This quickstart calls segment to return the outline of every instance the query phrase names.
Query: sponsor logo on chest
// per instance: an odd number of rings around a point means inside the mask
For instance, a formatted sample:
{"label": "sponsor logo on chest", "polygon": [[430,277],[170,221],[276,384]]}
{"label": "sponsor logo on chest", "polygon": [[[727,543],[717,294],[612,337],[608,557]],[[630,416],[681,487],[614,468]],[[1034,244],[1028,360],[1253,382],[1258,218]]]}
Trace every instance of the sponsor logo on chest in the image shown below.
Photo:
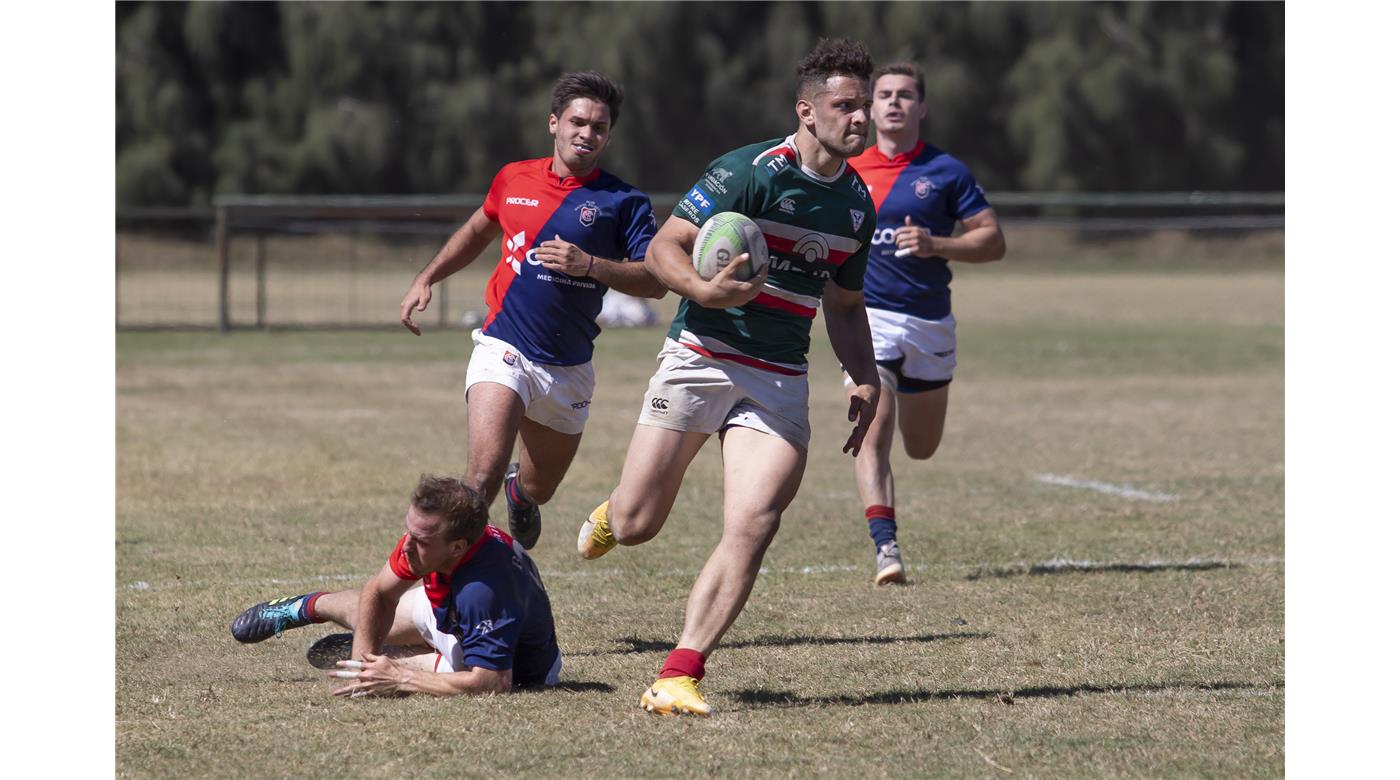
{"label": "sponsor logo on chest", "polygon": [[540,206],[540,201],[537,199],[522,197],[507,197],[505,200],[506,205],[522,206],[536,208]]}
{"label": "sponsor logo on chest", "polygon": [[705,173],[704,178],[707,185],[718,194],[727,194],[727,187],[725,183],[733,174],[733,172],[722,168],[715,168]]}

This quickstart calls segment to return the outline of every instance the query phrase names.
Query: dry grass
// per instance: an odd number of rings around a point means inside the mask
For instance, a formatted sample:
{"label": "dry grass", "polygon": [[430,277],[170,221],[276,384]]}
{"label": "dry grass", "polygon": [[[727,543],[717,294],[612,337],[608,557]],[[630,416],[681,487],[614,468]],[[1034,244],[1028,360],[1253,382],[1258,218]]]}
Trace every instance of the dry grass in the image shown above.
{"label": "dry grass", "polygon": [[[711,661],[704,688],[719,714],[709,721],[661,721],[635,707],[678,631],[690,581],[717,537],[718,455],[712,446],[697,459],[673,516],[657,541],[585,564],[572,551],[576,525],[616,480],[661,331],[612,331],[601,337],[594,413],[575,467],[545,513],[546,530],[536,554],[553,599],[566,661],[565,690],[479,700],[332,701],[301,654],[328,629],[308,628],[251,648],[230,639],[227,624],[247,604],[284,593],[345,586],[379,566],[393,541],[407,492],[420,471],[457,472],[469,445],[459,387],[468,347],[465,333],[119,334],[117,394],[117,772],[123,776],[732,776],[1278,776],[1283,774],[1283,336],[1281,271],[1030,273],[1008,266],[965,270],[956,281],[962,360],[943,450],[928,464],[896,456],[901,533],[914,584],[876,592],[869,584],[873,559],[842,443],[845,426],[836,367],[824,342],[813,348],[813,449],[805,485],[785,520],[748,607]],[[1179,497],[1159,504],[1035,481],[1041,473],[1131,485]]]}

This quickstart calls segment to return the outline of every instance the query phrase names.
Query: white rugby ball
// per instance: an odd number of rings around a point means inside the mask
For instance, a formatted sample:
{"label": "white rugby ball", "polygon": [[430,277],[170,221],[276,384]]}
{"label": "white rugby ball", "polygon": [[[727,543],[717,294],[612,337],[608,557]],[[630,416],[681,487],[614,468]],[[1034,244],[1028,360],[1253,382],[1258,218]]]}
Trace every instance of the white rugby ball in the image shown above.
{"label": "white rugby ball", "polygon": [[751,218],[736,212],[721,212],[709,218],[702,226],[693,246],[692,257],[694,268],[703,280],[710,280],[738,256],[747,252],[750,256],[745,268],[736,269],[733,279],[745,281],[760,273],[769,263],[768,247],[761,230]]}

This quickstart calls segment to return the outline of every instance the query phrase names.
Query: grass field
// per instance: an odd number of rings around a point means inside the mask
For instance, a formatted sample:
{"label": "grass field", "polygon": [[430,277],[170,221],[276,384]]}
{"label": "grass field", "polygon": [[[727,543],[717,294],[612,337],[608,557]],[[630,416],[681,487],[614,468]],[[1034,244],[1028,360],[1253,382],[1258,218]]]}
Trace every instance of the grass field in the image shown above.
{"label": "grass field", "polygon": [[484,699],[333,700],[302,654],[330,628],[315,626],[248,648],[229,638],[228,622],[249,604],[277,595],[351,586],[380,565],[400,531],[405,498],[421,471],[459,473],[469,444],[460,389],[469,344],[463,332],[140,334],[117,335],[116,760],[121,777],[406,776],[1080,776],[1275,777],[1284,774],[1283,270],[1030,272],[1003,264],[959,271],[960,362],[944,446],[930,463],[895,457],[901,537],[913,584],[875,591],[873,558],[843,441],[847,431],[836,365],[819,326],[813,352],[813,448],[804,486],[786,517],[748,607],[710,661],[704,687],[718,714],[709,721],[668,721],[640,712],[636,702],[677,635],[690,582],[718,537],[719,455],[713,444],[698,457],[667,528],[653,542],[585,563],[572,550],[578,523],[615,482],[662,331],[607,331],[599,341],[597,396],[576,465],[545,512],[545,533],[535,553],[554,603],[565,660],[564,689]]}

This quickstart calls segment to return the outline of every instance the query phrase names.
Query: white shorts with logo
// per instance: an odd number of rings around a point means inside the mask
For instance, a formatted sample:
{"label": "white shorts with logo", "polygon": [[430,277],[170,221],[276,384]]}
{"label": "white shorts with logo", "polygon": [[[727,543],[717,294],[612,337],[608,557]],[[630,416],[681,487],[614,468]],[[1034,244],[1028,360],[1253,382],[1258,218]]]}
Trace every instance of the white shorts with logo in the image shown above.
{"label": "white shorts with logo", "polygon": [[[434,648],[439,654],[433,671],[441,673],[459,672],[468,670],[463,658],[460,642],[456,636],[439,630],[432,606],[423,587],[417,586],[408,592],[407,596],[412,599],[413,623],[425,642]],[[562,653],[556,660],[545,681],[544,685],[557,685],[562,667]]]}
{"label": "white shorts with logo", "polygon": [[529,419],[564,434],[581,434],[585,427],[595,383],[592,362],[571,366],[557,366],[534,362],[520,354],[519,350],[507,342],[485,335],[478,329],[472,332],[473,349],[466,372],[465,393],[476,383],[491,382],[509,387],[520,397],[525,406],[525,416]]}
{"label": "white shorts with logo", "polygon": [[[922,382],[946,382],[952,379],[956,361],[956,320],[951,313],[942,319],[928,320],[886,310],[866,308],[876,362],[898,361],[898,375]],[[884,381],[891,384],[891,371],[882,366],[880,372]],[[845,382],[848,387],[854,384],[847,375]]]}
{"label": "white shorts with logo", "polygon": [[806,374],[791,376],[749,366],[729,360],[706,357],[668,337],[658,357],[659,368],[652,378],[643,402],[639,423],[671,430],[711,434],[732,426],[746,427],[784,439],[806,451],[810,438],[808,411],[808,383]]}

